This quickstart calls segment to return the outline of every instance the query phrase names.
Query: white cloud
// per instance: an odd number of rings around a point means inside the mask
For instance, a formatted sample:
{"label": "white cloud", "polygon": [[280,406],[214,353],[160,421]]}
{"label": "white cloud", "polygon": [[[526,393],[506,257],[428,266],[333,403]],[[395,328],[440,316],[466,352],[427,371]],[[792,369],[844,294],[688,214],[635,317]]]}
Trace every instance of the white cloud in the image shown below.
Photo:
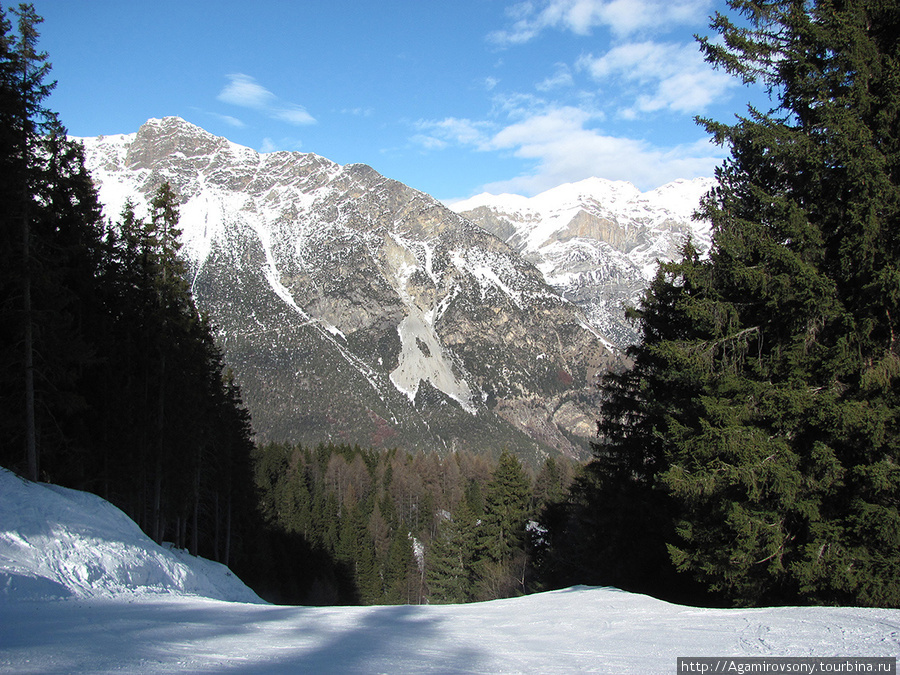
{"label": "white cloud", "polygon": [[705,141],[667,149],[657,148],[644,141],[607,135],[598,130],[585,127],[587,119],[583,111],[572,108],[564,108],[518,122],[502,130],[492,140],[492,146],[500,150],[511,150],[515,156],[535,162],[532,170],[515,178],[486,185],[485,190],[492,192],[512,192],[532,195],[560,184],[595,176],[616,180],[630,181],[643,190],[654,188],[676,179],[711,175],[721,159],[720,149]]}
{"label": "white cloud", "polygon": [[237,128],[242,128],[246,126],[244,122],[241,120],[232,116],[213,113],[214,116],[218,118],[222,121],[231,126]]}
{"label": "white cloud", "polygon": [[269,111],[271,116],[277,119],[296,125],[306,125],[313,124],[317,121],[301,106],[292,104],[285,106],[280,106],[273,108]]}
{"label": "white cloud", "polygon": [[508,8],[507,13],[513,21],[509,29],[492,32],[488,39],[500,45],[511,45],[527,43],[546,29],[566,30],[579,35],[588,35],[594,27],[608,27],[615,35],[626,36],[648,29],[663,29],[678,24],[703,22],[708,17],[712,0],[535,0],[517,3]]}
{"label": "white cloud", "polygon": [[228,75],[230,82],[218,95],[218,100],[240,106],[258,109],[263,109],[273,104],[277,99],[274,94],[257,83],[253,77],[239,73]]}
{"label": "white cloud", "polygon": [[222,90],[216,98],[223,102],[260,111],[270,117],[295,125],[306,125],[313,124],[317,121],[300,105],[284,101],[256,81],[253,77],[240,73],[227,75],[230,81]]}
{"label": "white cloud", "polygon": [[410,139],[413,143],[422,147],[427,150],[443,150],[451,145],[446,141],[432,135],[424,134],[416,134]]}
{"label": "white cloud", "polygon": [[481,150],[489,140],[490,123],[473,121],[468,119],[449,117],[442,120],[431,121],[421,120],[415,123],[415,127],[424,133],[417,134],[410,140],[428,149],[444,149],[452,144],[473,146]]}
{"label": "white cloud", "polygon": [[[585,55],[578,61],[577,67],[586,71],[599,83],[609,85],[605,89],[618,91],[620,97],[630,94],[633,100],[620,111],[625,117],[635,117],[638,113],[666,110],[682,113],[697,113],[722,97],[737,84],[736,80],[723,72],[714,70],[703,58],[695,43],[662,43],[646,41],[628,43],[616,46],[600,57]],[[634,85],[630,90],[623,83]]]}
{"label": "white cloud", "polygon": [[374,109],[371,107],[357,107],[355,108],[344,108],[340,110],[341,113],[360,117],[369,117],[374,114]]}
{"label": "white cloud", "polygon": [[241,120],[232,116],[231,116],[209,111],[202,108],[192,107],[192,109],[206,116],[213,117],[230,126],[236,128],[243,128],[247,125]]}
{"label": "white cloud", "polygon": [[259,150],[262,153],[269,153],[278,151],[280,149],[274,142],[271,138],[267,137],[263,139],[263,141]]}
{"label": "white cloud", "polygon": [[533,94],[516,92],[506,92],[493,96],[492,114],[497,116],[504,115],[508,118],[513,119],[520,119],[534,114],[539,111],[547,109],[548,105],[546,100]]}
{"label": "white cloud", "polygon": [[554,74],[535,85],[536,89],[540,91],[549,91],[553,89],[573,86],[574,82],[571,72],[567,64],[557,63],[555,69]]}
{"label": "white cloud", "polygon": [[711,175],[723,157],[722,150],[705,140],[669,148],[659,148],[640,140],[609,135],[589,126],[602,118],[598,113],[571,106],[544,106],[540,109],[515,108],[515,121],[502,127],[466,119],[448,118],[438,121],[420,121],[416,126],[426,133],[412,139],[427,149],[443,149],[453,144],[470,147],[475,151],[509,153],[530,163],[531,170],[513,179],[486,184],[483,189],[492,192],[510,192],[532,195],[566,182],[572,182],[593,176],[630,181],[643,190],[654,188],[676,179]]}

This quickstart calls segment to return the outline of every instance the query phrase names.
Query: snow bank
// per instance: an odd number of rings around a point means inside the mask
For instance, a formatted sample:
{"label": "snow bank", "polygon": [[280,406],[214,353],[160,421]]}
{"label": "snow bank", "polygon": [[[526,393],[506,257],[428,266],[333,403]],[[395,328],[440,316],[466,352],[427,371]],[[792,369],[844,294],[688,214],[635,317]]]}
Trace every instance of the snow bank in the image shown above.
{"label": "snow bank", "polygon": [[189,555],[185,552],[159,546],[144,534],[136,524],[112,504],[92,494],[45,484],[29,482],[0,467],[0,601],[27,600],[109,598],[123,596],[175,594],[241,602],[260,603],[260,599],[223,565]]}

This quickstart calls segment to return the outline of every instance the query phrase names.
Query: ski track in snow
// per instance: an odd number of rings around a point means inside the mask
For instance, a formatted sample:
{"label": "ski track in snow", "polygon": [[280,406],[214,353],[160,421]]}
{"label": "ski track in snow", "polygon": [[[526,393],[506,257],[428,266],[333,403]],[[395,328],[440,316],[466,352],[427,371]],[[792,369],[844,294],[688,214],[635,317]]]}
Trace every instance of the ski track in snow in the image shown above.
{"label": "ski track in snow", "polygon": [[389,673],[495,674],[512,673],[675,673],[678,656],[896,656],[900,650],[900,610],[845,608],[704,609],[680,606],[610,588],[578,587],[513,599],[465,605],[353,607],[289,607],[264,604],[221,565],[155,545],[120,511],[95,495],[25,481],[0,468],[0,673],[314,673],[318,674]]}

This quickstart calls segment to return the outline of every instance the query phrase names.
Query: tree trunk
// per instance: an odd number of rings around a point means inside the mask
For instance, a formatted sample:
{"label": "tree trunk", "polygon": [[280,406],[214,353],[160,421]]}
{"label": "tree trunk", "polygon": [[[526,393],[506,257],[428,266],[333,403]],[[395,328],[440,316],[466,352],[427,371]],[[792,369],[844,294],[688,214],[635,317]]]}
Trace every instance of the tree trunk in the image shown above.
{"label": "tree trunk", "polygon": [[30,267],[29,259],[30,255],[29,239],[30,235],[28,218],[26,214],[23,221],[24,235],[24,266],[23,289],[24,331],[25,418],[26,427],[25,434],[29,480],[35,481],[39,480],[39,461],[36,438],[34,372],[34,355]]}
{"label": "tree trunk", "polygon": [[231,523],[232,501],[231,494],[229,494],[227,502],[226,521],[225,546],[224,558],[223,563],[228,567],[230,563],[231,530]]}
{"label": "tree trunk", "polygon": [[214,559],[220,563],[222,558],[220,548],[220,526],[221,528],[219,510],[219,495],[218,490],[214,493]]}
{"label": "tree trunk", "polygon": [[195,470],[194,483],[194,495],[192,521],[192,534],[190,551],[192,555],[198,555],[199,541],[199,518],[200,496],[200,466],[199,459]]}
{"label": "tree trunk", "polygon": [[157,543],[161,543],[162,536],[161,525],[161,499],[163,464],[163,456],[165,445],[164,433],[165,427],[165,354],[163,353],[160,360],[160,383],[157,426],[158,441],[157,454],[155,464],[153,525],[154,539]]}

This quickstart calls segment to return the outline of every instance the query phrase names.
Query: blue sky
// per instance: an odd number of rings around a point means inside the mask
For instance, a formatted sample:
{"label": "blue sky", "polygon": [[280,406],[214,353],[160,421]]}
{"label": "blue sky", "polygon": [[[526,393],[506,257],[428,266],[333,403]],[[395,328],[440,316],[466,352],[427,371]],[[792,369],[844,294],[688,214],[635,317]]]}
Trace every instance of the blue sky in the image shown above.
{"label": "blue sky", "polygon": [[593,176],[631,181],[644,191],[675,179],[710,175],[724,154],[692,120],[697,114],[727,121],[744,112],[753,92],[702,62],[693,34],[709,35],[709,16],[725,5],[719,0],[293,0],[217,1],[185,0],[33,0],[37,12],[43,17],[41,47],[49,53],[58,85],[49,102],[71,134],[81,136],[135,132],[147,118],[177,115],[212,132],[261,151],[292,150],[316,153],[339,163],[367,163],[383,174],[448,201],[487,191],[532,195],[559,184]]}

